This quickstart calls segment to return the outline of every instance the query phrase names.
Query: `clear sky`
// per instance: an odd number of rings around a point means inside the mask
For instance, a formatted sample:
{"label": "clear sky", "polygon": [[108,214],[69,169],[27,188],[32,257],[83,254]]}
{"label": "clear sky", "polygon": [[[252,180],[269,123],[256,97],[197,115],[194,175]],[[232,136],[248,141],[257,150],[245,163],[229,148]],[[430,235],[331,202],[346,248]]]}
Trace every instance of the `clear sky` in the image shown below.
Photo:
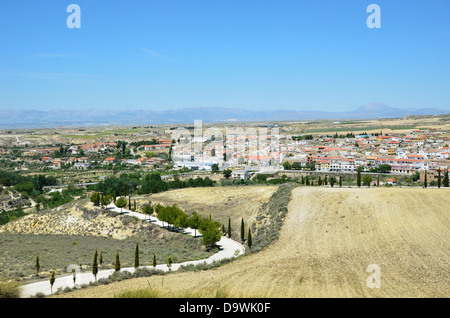
{"label": "clear sky", "polygon": [[[131,0],[127,1],[99,0],[0,0],[0,109],[26,108],[46,110],[60,108],[110,109],[141,108],[159,110],[189,107],[226,107],[252,109],[282,109],[336,111],[352,110],[371,102],[381,102],[393,107],[406,108],[432,107],[450,110],[450,0],[444,0],[382,0],[270,0]],[[81,29],[68,29],[66,7],[73,2],[81,7]],[[381,29],[368,29],[366,7],[373,2],[381,7]]]}

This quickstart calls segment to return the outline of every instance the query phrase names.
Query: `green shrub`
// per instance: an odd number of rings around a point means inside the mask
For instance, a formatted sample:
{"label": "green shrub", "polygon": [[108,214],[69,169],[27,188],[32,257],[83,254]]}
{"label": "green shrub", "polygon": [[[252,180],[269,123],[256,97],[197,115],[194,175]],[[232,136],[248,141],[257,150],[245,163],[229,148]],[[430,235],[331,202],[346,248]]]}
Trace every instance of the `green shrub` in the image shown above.
{"label": "green shrub", "polygon": [[15,209],[17,210],[7,211],[0,213],[0,225],[5,224],[11,221],[13,221],[27,214],[26,212],[25,212],[21,209]]}

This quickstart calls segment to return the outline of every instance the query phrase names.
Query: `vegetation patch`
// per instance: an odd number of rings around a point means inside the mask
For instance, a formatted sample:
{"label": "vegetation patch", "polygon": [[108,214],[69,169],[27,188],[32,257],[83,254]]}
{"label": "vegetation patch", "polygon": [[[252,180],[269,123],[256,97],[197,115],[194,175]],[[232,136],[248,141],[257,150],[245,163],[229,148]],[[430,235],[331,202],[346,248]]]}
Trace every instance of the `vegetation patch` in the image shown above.
{"label": "vegetation patch", "polygon": [[2,212],[0,214],[0,225],[2,225],[15,220],[27,214],[21,209],[17,209],[17,210]]}
{"label": "vegetation patch", "polygon": [[253,221],[251,233],[253,233],[252,244],[252,251],[257,251],[267,246],[271,243],[278,239],[284,219],[287,213],[292,190],[299,185],[296,183],[286,183],[280,185],[275,193],[273,194],[268,202],[263,203],[257,214],[255,223]]}
{"label": "vegetation patch", "polygon": [[145,288],[134,290],[125,291],[115,295],[115,298],[230,298],[235,297],[226,289],[221,287],[215,288],[210,288],[199,290],[185,290],[177,292],[168,291],[164,291],[153,287],[148,287],[150,288]]}
{"label": "vegetation patch", "polygon": [[[56,209],[30,214],[22,218],[6,224],[0,227],[0,247],[2,252],[0,256],[0,275],[9,279],[22,280],[33,280],[48,279],[50,271],[54,268],[58,269],[56,274],[66,274],[67,267],[72,264],[82,265],[82,271],[91,271],[95,248],[102,254],[103,263],[99,265],[99,270],[113,268],[115,253],[120,250],[122,266],[128,267],[134,266],[134,255],[136,243],[139,243],[139,257],[142,266],[153,264],[153,253],[156,253],[157,264],[165,264],[168,257],[172,256],[175,263],[206,258],[215,253],[215,249],[210,250],[205,249],[200,238],[169,231],[151,223],[136,219],[130,216],[120,215],[114,212],[86,206],[81,203],[72,202]],[[36,271],[35,260],[39,254],[40,266],[39,276]]]}
{"label": "vegetation patch", "polygon": [[4,279],[0,281],[0,298],[16,298],[20,297],[21,293],[21,287],[19,283],[13,281],[9,281]]}

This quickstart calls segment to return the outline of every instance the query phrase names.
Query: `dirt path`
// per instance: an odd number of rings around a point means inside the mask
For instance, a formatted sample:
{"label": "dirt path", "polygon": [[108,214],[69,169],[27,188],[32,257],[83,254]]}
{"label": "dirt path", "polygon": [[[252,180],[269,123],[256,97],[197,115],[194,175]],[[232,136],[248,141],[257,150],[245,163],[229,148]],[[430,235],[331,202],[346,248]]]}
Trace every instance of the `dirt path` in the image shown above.
{"label": "dirt path", "polygon": [[[176,271],[182,266],[204,264],[211,264],[215,261],[232,258],[244,254],[245,250],[244,246],[233,240],[223,236],[217,244],[220,249],[219,251],[206,259],[172,264],[170,270]],[[41,281],[35,283],[27,284],[22,286],[23,292],[21,297],[30,297],[39,293],[41,293],[48,296],[52,294],[52,289],[50,286],[49,281]],[[133,212],[130,210],[117,208],[113,202],[108,207],[110,211],[126,214],[142,220],[147,220],[158,226],[163,226],[163,222],[159,221],[156,217],[146,215],[141,213]],[[73,288],[74,284],[71,273],[56,279],[53,287],[53,291],[67,287]],[[91,273],[78,273],[77,286],[90,283],[95,281],[95,276]],[[106,278],[112,274],[115,271],[111,269],[109,270],[102,270],[98,272],[97,279]],[[196,232],[198,237],[202,235],[190,228],[187,228],[183,230],[183,234],[194,236]],[[169,269],[165,264],[160,264],[155,267],[156,270],[168,271]],[[134,274],[135,268],[131,267],[121,269],[121,271],[127,271]],[[152,266],[141,266],[141,268],[152,268]]]}
{"label": "dirt path", "polygon": [[[212,270],[202,272],[178,273],[164,278],[164,289],[176,292],[212,288],[224,288],[235,297],[448,297],[450,293],[450,211],[450,189],[365,189],[313,188],[302,187],[294,189],[287,216],[279,240],[265,250]],[[111,297],[123,290],[157,286],[161,286],[161,276],[142,279],[136,279],[83,290],[68,294],[62,297]],[[366,281],[371,273],[365,271],[370,264],[377,264],[381,271],[381,288],[368,288]]]}

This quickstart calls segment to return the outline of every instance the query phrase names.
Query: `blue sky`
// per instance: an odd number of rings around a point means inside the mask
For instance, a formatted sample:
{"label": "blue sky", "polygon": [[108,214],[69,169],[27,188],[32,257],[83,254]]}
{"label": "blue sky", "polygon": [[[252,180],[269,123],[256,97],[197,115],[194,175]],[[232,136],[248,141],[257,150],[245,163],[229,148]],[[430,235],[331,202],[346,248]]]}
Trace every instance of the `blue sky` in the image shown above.
{"label": "blue sky", "polygon": [[[0,5],[0,109],[24,108],[48,110],[59,108],[109,109],[140,108],[159,110],[189,107],[226,107],[252,109],[280,109],[338,111],[351,110],[371,102],[381,102],[393,107],[406,108],[432,107],[450,110],[450,0],[421,1],[341,0],[290,1],[240,0],[160,0],[156,1],[54,0],[37,1],[1,0]],[[68,29],[66,7],[73,2],[81,7],[81,29]],[[381,29],[368,29],[366,7],[373,2],[381,7]]]}

